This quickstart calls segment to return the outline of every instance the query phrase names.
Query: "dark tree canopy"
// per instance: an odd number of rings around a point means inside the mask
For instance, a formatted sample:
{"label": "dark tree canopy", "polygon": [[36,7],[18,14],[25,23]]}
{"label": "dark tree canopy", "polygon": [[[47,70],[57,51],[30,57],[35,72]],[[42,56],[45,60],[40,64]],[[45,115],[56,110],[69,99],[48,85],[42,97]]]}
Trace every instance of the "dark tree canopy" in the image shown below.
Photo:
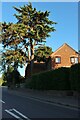
{"label": "dark tree canopy", "polygon": [[21,23],[25,25],[26,27],[25,36],[21,36],[24,38],[22,39],[26,39],[25,44],[26,46],[26,43],[29,47],[30,45],[30,54],[31,56],[29,57],[31,61],[34,57],[34,46],[38,45],[38,44],[46,41],[46,37],[50,37],[50,34],[49,33],[56,30],[55,29],[52,25],[57,23],[50,20],[49,20],[48,16],[49,17],[50,12],[46,11],[45,12],[37,11],[36,8],[33,8],[31,3],[27,4],[29,5],[25,5],[22,7],[18,8],[14,7],[14,8],[18,13],[19,14],[14,14],[14,15],[17,19],[19,24],[20,23]]}
{"label": "dark tree canopy", "polygon": [[0,23],[0,30],[1,28],[0,39],[1,37],[0,41],[3,45],[4,49],[3,56],[3,63],[4,67],[7,63],[7,65],[11,64],[16,67],[24,65],[26,62],[26,61],[30,62],[30,61],[34,60],[34,50],[35,46],[42,44],[44,42],[46,42],[46,37],[50,37],[50,32],[54,32],[55,30],[56,29],[52,26],[57,23],[56,22],[49,20],[49,16],[50,12],[46,11],[44,12],[35,10],[37,9],[35,8],[33,8],[31,3],[28,4],[20,7],[19,8],[15,7],[14,8],[16,11],[18,13],[13,15],[18,19],[17,23],[9,23],[3,22],[5,23]]}
{"label": "dark tree canopy", "polygon": [[35,51],[34,55],[34,59],[38,61],[39,63],[41,61],[46,62],[47,58],[51,55],[52,51],[52,48],[51,48],[47,46],[42,46],[38,47]]}

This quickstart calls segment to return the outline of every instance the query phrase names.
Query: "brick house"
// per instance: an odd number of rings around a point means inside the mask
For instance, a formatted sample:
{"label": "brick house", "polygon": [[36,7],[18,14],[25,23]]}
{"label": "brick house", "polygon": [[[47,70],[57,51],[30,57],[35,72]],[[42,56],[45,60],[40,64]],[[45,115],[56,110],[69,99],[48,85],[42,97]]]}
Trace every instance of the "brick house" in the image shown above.
{"label": "brick house", "polygon": [[55,69],[61,67],[70,67],[72,65],[80,62],[80,57],[78,52],[77,52],[71,47],[67,44],[66,43],[64,44],[60,47],[54,52],[50,55],[50,60],[48,61],[47,68],[50,69]]}
{"label": "brick house", "polygon": [[[60,67],[69,67],[74,64],[79,63],[80,63],[80,56],[78,52],[73,49],[73,48],[68,45],[68,44],[65,43],[54,52],[48,57],[50,58],[47,58],[47,62],[46,63],[44,62],[38,62],[34,61],[33,70],[33,74],[36,73],[42,72],[47,70],[56,69]],[[29,77],[30,75],[30,63],[26,69],[25,73],[25,77]]]}

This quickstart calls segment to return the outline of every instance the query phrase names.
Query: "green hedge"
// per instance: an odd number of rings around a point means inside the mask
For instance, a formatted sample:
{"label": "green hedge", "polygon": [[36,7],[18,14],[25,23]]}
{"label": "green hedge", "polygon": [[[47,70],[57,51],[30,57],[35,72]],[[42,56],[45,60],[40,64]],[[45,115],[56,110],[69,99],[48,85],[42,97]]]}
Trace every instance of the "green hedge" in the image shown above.
{"label": "green hedge", "polygon": [[69,74],[69,68],[60,68],[58,69],[49,71],[33,75],[32,74],[32,79],[29,81],[28,82],[26,85],[28,87],[33,89],[44,90],[70,90],[71,86],[70,87]]}
{"label": "green hedge", "polygon": [[80,63],[78,64],[74,64],[76,65],[71,66],[70,70],[70,74],[71,88],[73,90],[80,91]]}
{"label": "green hedge", "polygon": [[80,64],[74,64],[76,65],[72,65],[71,68],[69,68],[63,67],[58,69],[45,72],[36,74],[34,76],[33,74],[31,79],[27,81],[26,86],[26,87],[34,89],[43,90],[73,90],[80,91],[80,79],[79,81],[80,77]]}

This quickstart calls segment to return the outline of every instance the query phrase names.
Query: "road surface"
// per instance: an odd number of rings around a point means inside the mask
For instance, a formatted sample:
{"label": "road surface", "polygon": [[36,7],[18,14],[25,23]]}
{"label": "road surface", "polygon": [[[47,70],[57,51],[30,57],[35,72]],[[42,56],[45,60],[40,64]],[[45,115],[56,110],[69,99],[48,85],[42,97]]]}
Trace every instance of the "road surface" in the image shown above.
{"label": "road surface", "polygon": [[2,103],[2,118],[8,118],[10,120],[12,118],[16,119],[16,118],[20,120],[33,120],[41,118],[49,119],[52,118],[78,118],[79,116],[79,111],[78,109],[74,109],[69,107],[63,106],[58,105],[43,101],[32,98],[30,98],[30,97],[26,95],[24,97],[21,93],[21,95],[19,94],[15,94],[15,92],[12,92],[6,88],[2,88],[2,98],[0,98],[0,103]]}

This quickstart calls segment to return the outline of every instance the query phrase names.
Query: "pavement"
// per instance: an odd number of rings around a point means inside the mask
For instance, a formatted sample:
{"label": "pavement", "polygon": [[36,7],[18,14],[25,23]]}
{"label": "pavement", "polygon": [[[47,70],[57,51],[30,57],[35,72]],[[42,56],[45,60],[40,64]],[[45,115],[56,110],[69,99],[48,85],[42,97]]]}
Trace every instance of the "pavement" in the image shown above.
{"label": "pavement", "polygon": [[21,95],[36,99],[47,102],[55,104],[67,106],[68,107],[80,109],[80,97],[78,96],[70,96],[58,93],[60,94],[57,93],[59,92],[54,91],[56,92],[52,91],[43,91],[30,89],[24,88],[17,88],[13,90],[9,90],[12,92],[16,93],[17,94],[21,94]]}

